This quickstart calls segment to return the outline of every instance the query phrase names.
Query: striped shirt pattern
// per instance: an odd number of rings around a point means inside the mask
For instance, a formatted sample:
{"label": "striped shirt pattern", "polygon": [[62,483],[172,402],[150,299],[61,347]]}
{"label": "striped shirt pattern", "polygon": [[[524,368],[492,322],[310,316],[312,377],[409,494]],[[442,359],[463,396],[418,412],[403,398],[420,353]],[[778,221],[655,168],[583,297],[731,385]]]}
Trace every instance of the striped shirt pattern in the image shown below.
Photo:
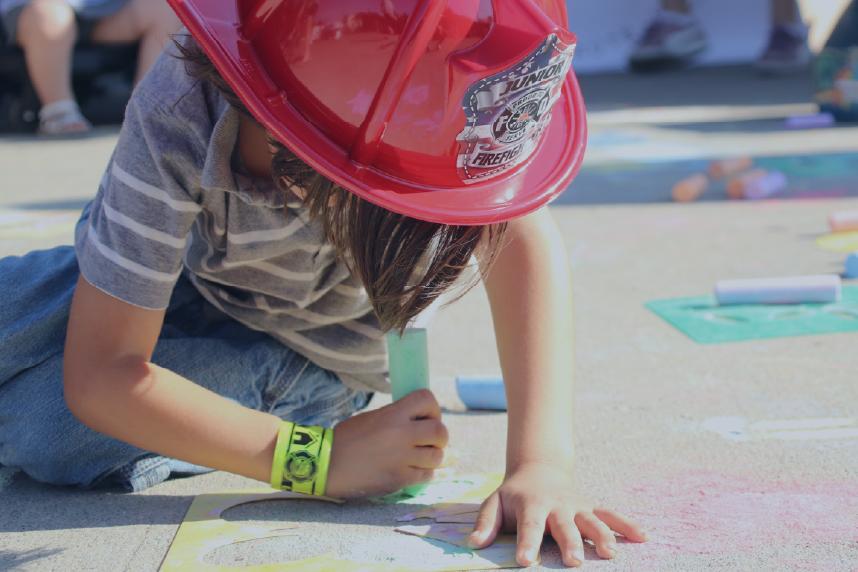
{"label": "striped shirt pattern", "polygon": [[221,311],[252,329],[263,331],[337,375],[350,386],[361,390],[388,391],[386,345],[364,288],[340,260],[298,197],[277,189],[273,182],[243,175],[236,148],[240,116],[210,85],[191,79],[169,48],[135,91],[128,106],[118,142],[94,199],[86,208],[76,231],[76,250],[82,274],[89,283],[112,296],[142,308],[166,309],[175,282],[184,272],[203,296]]}

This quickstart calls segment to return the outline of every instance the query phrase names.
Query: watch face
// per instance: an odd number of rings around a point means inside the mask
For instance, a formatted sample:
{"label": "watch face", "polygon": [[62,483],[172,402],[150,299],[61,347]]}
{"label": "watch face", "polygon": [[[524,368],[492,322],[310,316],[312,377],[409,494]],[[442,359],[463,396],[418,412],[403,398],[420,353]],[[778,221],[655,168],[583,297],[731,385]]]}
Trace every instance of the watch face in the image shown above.
{"label": "watch face", "polygon": [[318,468],[318,463],[316,457],[305,451],[298,451],[293,453],[289,454],[285,463],[285,472],[289,479],[298,482],[306,482],[311,480],[316,476]]}

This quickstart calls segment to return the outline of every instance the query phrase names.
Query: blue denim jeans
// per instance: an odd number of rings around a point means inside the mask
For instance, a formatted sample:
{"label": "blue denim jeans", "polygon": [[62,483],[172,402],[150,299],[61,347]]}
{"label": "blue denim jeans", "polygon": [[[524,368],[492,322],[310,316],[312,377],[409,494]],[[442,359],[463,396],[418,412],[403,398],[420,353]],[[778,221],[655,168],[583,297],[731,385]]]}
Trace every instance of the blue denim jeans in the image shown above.
{"label": "blue denim jeans", "polygon": [[[0,465],[19,468],[36,480],[61,485],[72,485],[86,488],[117,484],[133,491],[142,490],[175,475],[197,474],[211,470],[154,454],[89,429],[71,414],[64,401],[62,377],[63,348],[71,298],[79,273],[73,248],[60,247],[23,256],[0,259]],[[300,424],[332,426],[366,406],[372,394],[346,387],[334,373],[321,368],[264,333],[249,329],[222,313],[200,296],[189,280],[182,278],[175,288],[152,361],[246,407],[268,412]]]}

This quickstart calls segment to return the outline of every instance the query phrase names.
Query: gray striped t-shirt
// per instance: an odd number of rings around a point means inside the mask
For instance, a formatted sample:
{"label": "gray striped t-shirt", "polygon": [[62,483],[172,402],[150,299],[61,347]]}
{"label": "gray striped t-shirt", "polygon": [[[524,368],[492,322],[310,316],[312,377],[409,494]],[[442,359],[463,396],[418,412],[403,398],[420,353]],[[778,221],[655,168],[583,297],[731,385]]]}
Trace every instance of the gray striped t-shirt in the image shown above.
{"label": "gray striped t-shirt", "polygon": [[383,336],[360,281],[352,276],[325,239],[320,225],[310,219],[299,198],[277,188],[272,181],[242,175],[236,147],[240,116],[211,85],[190,78],[172,48],[166,51],[135,91],[128,106],[119,139],[94,200],[87,207],[76,231],[76,250],[82,275],[93,286],[132,305],[153,309],[166,308],[177,279],[183,272],[209,302],[249,328],[264,331],[321,366],[338,374],[345,383],[358,389],[388,391],[386,349]]}

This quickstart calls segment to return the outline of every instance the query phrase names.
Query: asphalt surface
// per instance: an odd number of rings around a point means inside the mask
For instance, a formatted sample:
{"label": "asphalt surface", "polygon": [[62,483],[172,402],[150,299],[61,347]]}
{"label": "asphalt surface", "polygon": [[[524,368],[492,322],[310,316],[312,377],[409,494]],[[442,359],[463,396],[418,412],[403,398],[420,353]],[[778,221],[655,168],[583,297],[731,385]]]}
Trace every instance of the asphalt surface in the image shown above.
{"label": "asphalt surface", "polygon": [[[644,308],[648,300],[709,294],[718,279],[839,272],[844,255],[818,250],[813,238],[826,232],[826,215],[835,210],[858,207],[858,199],[827,196],[751,203],[716,200],[682,206],[665,201],[665,179],[652,183],[642,177],[635,192],[648,199],[580,205],[561,203],[553,209],[567,246],[575,277],[576,340],[568,342],[576,357],[576,436],[554,436],[576,440],[581,488],[599,502],[621,510],[643,523],[652,539],[644,545],[622,544],[615,562],[602,562],[588,550],[587,570],[793,570],[846,571],[858,569],[858,433],[857,334],[824,335],[704,346],[694,343]],[[855,153],[857,128],[788,133],[779,128],[784,115],[807,111],[808,84],[796,78],[756,84],[754,92],[738,98],[750,70],[732,69],[644,78],[621,76],[586,79],[595,147],[583,174],[608,171],[619,156],[643,164],[716,159],[737,149],[762,156]],[[194,495],[262,485],[224,472],[169,482],[139,494],[77,491],[46,486],[8,470],[0,470],[0,570],[157,570]],[[69,242],[76,213],[93,194],[117,134],[108,128],[83,141],[44,141],[26,137],[0,137],[0,256]],[[451,382],[456,375],[499,372],[487,303],[481,287],[439,314],[429,332],[432,385],[444,407],[457,457],[455,469],[464,473],[501,471],[504,465],[505,414],[465,412]],[[355,554],[387,562],[409,546],[391,531],[403,508],[355,503],[333,508],[315,503],[264,503],[233,511],[230,519],[256,525],[299,522],[298,539],[286,544],[265,540],[219,549],[208,562],[236,566],[282,562],[326,553]],[[555,550],[549,546],[543,553],[545,568],[559,568]],[[684,136],[702,142],[690,152]],[[653,150],[651,140],[677,144]],[[690,88],[682,98],[673,90],[679,84]],[[588,185],[598,185],[599,177],[588,175]],[[625,136],[646,131],[645,140]],[[378,395],[372,407],[388,402]]]}

